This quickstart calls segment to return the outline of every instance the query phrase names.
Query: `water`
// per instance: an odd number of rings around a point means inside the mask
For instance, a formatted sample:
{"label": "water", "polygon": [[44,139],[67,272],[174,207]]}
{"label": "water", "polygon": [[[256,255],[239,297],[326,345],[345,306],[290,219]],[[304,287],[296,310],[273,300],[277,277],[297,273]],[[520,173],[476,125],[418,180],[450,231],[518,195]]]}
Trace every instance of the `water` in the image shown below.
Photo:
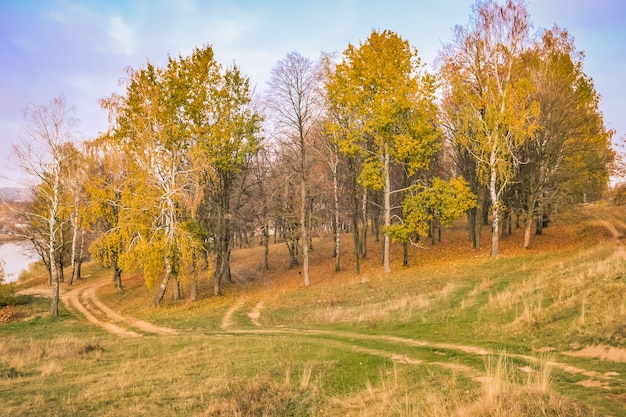
{"label": "water", "polygon": [[5,282],[16,282],[21,271],[27,269],[31,263],[36,262],[38,259],[34,253],[30,253],[24,243],[12,242],[9,242],[0,244],[0,257],[4,262]]}

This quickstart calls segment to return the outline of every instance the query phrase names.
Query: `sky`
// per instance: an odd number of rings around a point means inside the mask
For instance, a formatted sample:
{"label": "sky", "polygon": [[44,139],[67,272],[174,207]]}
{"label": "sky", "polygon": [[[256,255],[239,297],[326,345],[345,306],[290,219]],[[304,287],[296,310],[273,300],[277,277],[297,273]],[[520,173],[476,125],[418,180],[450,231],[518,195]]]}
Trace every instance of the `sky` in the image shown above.
{"label": "sky", "polygon": [[[432,64],[443,45],[450,41],[453,26],[467,24],[475,0],[229,0],[0,0],[0,187],[19,186],[22,180],[12,161],[13,146],[21,141],[26,124],[23,111],[29,104],[46,105],[55,97],[63,95],[69,105],[74,107],[81,139],[91,139],[108,129],[107,114],[99,105],[99,99],[124,91],[121,83],[128,67],[139,68],[149,62],[163,66],[168,56],[188,55],[195,47],[212,46],[217,60],[223,67],[235,64],[249,77],[257,95],[263,93],[273,67],[292,50],[315,60],[322,52],[341,54],[350,44],[357,45],[367,39],[373,30],[391,30],[410,42],[425,63]],[[613,141],[626,138],[626,0],[528,0],[527,5],[534,30],[557,26],[567,29],[574,38],[577,49],[585,53],[584,70],[594,81],[607,127],[616,131]]]}

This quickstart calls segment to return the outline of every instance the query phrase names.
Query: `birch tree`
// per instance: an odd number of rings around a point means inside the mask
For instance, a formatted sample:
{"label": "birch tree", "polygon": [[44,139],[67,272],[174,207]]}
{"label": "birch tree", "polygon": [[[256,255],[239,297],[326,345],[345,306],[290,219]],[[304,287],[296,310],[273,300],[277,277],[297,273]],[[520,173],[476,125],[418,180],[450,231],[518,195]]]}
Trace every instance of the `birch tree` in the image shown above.
{"label": "birch tree", "polygon": [[520,162],[516,154],[521,144],[534,130],[538,105],[532,98],[532,85],[527,77],[519,76],[523,74],[520,57],[529,44],[530,25],[528,13],[522,0],[507,0],[503,6],[492,0],[486,0],[477,2],[473,9],[473,13],[468,24],[454,28],[452,41],[445,46],[440,56],[442,64],[441,73],[445,83],[443,102],[450,132],[449,136],[475,159],[477,167],[477,177],[487,187],[491,203],[492,224],[491,255],[498,255],[499,231],[499,218],[502,207],[502,196],[514,175],[514,166]]}
{"label": "birch tree", "polygon": [[63,242],[59,235],[63,222],[60,215],[62,209],[63,195],[62,172],[67,161],[66,144],[76,137],[75,127],[78,121],[74,116],[74,108],[67,106],[66,100],[62,95],[54,98],[46,105],[29,105],[24,112],[27,124],[20,144],[13,148],[19,168],[31,181],[34,198],[37,209],[28,211],[25,215],[33,228],[40,231],[27,236],[48,267],[49,277],[53,294],[51,306],[51,315],[58,316],[60,273],[57,261]]}
{"label": "birch tree", "polygon": [[106,138],[102,137],[87,146],[87,158],[88,162],[87,179],[85,183],[85,191],[88,197],[88,203],[85,215],[87,223],[97,235],[89,247],[90,256],[102,265],[113,270],[112,280],[118,291],[123,292],[121,256],[130,244],[129,228],[123,228],[125,194],[129,191],[127,180],[128,172],[128,162],[123,152],[107,143]]}
{"label": "birch tree", "polygon": [[129,175],[131,193],[125,204],[130,216],[123,225],[133,231],[132,250],[124,252],[127,266],[141,267],[148,286],[152,287],[161,275],[161,279],[153,304],[161,304],[171,278],[175,279],[174,298],[180,297],[178,277],[184,252],[193,249],[193,240],[183,226],[184,207],[182,203],[189,177],[188,154],[190,143],[185,124],[180,113],[180,107],[184,98],[180,90],[184,87],[179,79],[179,62],[170,58],[167,68],[156,68],[149,62],[145,68],[129,71],[130,77],[125,99],[117,103],[111,100],[107,103],[122,105],[113,111],[117,113],[116,124],[112,136],[113,141],[127,154],[131,165]]}

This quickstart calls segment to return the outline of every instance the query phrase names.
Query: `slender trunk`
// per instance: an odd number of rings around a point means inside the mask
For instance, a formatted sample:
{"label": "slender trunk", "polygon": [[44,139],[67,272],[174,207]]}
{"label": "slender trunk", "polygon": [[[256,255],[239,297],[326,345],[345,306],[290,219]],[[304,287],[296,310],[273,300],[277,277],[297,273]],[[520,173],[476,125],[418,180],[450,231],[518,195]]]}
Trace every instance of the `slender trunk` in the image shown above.
{"label": "slender trunk", "polygon": [[63,254],[61,253],[59,257],[58,266],[59,283],[64,283],[64,268],[65,266],[63,260]]}
{"label": "slender trunk", "polygon": [[467,219],[468,240],[472,243],[472,247],[476,250],[476,245],[475,228],[474,224],[476,216],[476,209],[475,207],[473,208],[468,210],[466,215]]}
{"label": "slender trunk", "polygon": [[530,248],[531,230],[532,226],[534,222],[533,221],[534,216],[532,212],[532,211],[529,210],[528,215],[527,213],[525,221],[524,242],[524,246],[525,250]]}
{"label": "slender trunk", "polygon": [[215,270],[213,276],[214,291],[214,295],[219,296],[223,295],[222,294],[221,286],[222,272],[222,261],[220,256],[219,253],[216,257],[215,266]]}
{"label": "slender trunk", "polygon": [[492,207],[492,229],[491,250],[490,255],[495,257],[498,253],[499,239],[499,200],[497,190],[496,151],[492,151],[490,154],[490,171],[489,190]]}
{"label": "slender trunk", "polygon": [[269,225],[267,221],[264,226],[263,235],[264,257],[264,269],[265,271],[269,270]]}
{"label": "slender trunk", "polygon": [[355,271],[357,275],[360,274],[361,246],[359,228],[359,200],[358,185],[356,175],[356,160],[353,158],[348,158],[348,172],[351,173],[349,181],[350,181],[351,191],[350,195],[351,199],[352,217],[352,229],[354,249],[355,259]]}
{"label": "slender trunk", "polygon": [[165,273],[156,296],[153,301],[153,306],[159,306],[162,301],[165,295],[168,284],[172,274],[172,267],[170,258],[166,256],[165,263]]}
{"label": "slender trunk", "polygon": [[80,241],[79,252],[77,260],[76,279],[79,280],[82,278],[81,272],[82,268],[83,258],[84,248],[85,230],[81,228],[81,239]]}
{"label": "slender trunk", "polygon": [[113,280],[115,284],[115,286],[119,292],[123,292],[123,288],[121,276],[122,276],[122,270],[116,264],[113,268],[114,272]]}
{"label": "slender trunk", "polygon": [[538,235],[542,235],[542,233],[544,225],[544,213],[543,208],[544,207],[540,206],[536,217],[536,229],[535,234]]}
{"label": "slender trunk", "polygon": [[[308,234],[306,222],[306,183],[305,174],[303,170],[301,181],[301,210],[300,214],[301,230],[302,245],[303,255],[303,273],[304,285],[306,286],[310,285],[309,268],[309,258],[308,253],[309,251]],[[304,159],[304,147],[302,143],[302,153]]]}
{"label": "slender trunk", "polygon": [[72,232],[71,255],[70,264],[71,274],[68,283],[71,287],[76,273],[76,258],[78,235],[78,214],[77,203],[76,205],[74,213],[73,213],[71,222],[72,226]]}
{"label": "slender trunk", "polygon": [[193,279],[192,279],[190,291],[189,296],[189,300],[193,302],[197,301],[197,293],[198,281],[197,276],[194,275]]}
{"label": "slender trunk", "polygon": [[174,283],[173,292],[173,299],[177,301],[181,299],[181,289],[180,282],[177,278]]}
{"label": "slender trunk", "polygon": [[83,279],[82,278],[82,273],[81,275],[83,261],[81,256],[77,261],[76,275],[76,279],[79,280]]}
{"label": "slender trunk", "polygon": [[[389,227],[391,223],[391,190],[390,167],[390,155],[385,150],[383,172],[384,179],[383,200],[383,219],[385,227]],[[386,230],[383,235],[384,243],[383,262],[384,272],[387,273],[391,272],[390,261],[390,236]]]}
{"label": "slender trunk", "polygon": [[56,257],[56,240],[55,236],[56,232],[56,220],[58,208],[58,190],[59,182],[58,173],[55,172],[54,186],[53,193],[53,198],[51,206],[50,215],[48,222],[49,230],[48,228],[49,238],[48,245],[50,264],[50,276],[53,289],[53,296],[51,306],[51,312],[52,316],[58,316],[58,313],[60,289],[59,275],[57,270]]}
{"label": "slender trunk", "polygon": [[226,254],[225,261],[223,265],[223,278],[229,283],[233,283],[230,265],[230,255],[231,251],[229,246]]}
{"label": "slender trunk", "polygon": [[403,243],[403,266],[405,266],[405,267],[409,265],[408,246],[408,242],[406,241],[404,242]]}
{"label": "slender trunk", "polygon": [[341,268],[340,265],[340,247],[341,237],[339,224],[340,220],[339,192],[337,173],[336,165],[333,174],[333,186],[334,208],[334,238],[335,246],[334,244],[335,262],[335,272],[339,272]]}
{"label": "slender trunk", "polygon": [[361,255],[362,259],[367,259],[367,236],[369,223],[368,222],[368,214],[367,205],[368,201],[367,190],[363,188],[363,194],[361,204],[361,231],[360,235],[361,251]]}
{"label": "slender trunk", "polygon": [[435,245],[436,235],[436,224],[435,220],[432,220],[430,223],[430,227],[429,232],[431,240],[431,246],[433,246]]}
{"label": "slender trunk", "polygon": [[486,189],[480,185],[477,191],[477,205],[473,213],[474,217],[472,222],[473,228],[470,232],[472,234],[472,238],[473,248],[476,250],[480,250],[481,244],[482,228],[484,224],[483,219],[484,215],[482,214],[487,211],[485,207],[486,203]]}
{"label": "slender trunk", "polygon": [[524,249],[530,249],[531,231],[532,227],[534,223],[535,213],[534,209],[536,202],[532,195],[528,197],[527,206],[528,206],[527,211],[525,218],[524,244]]}

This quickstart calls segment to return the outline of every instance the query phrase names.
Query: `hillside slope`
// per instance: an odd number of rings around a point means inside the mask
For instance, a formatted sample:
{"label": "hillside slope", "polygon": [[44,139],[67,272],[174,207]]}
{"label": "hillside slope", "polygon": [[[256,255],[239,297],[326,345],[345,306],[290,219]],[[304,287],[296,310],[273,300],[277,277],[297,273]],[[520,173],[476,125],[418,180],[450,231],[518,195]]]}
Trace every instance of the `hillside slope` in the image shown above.
{"label": "hillside slope", "polygon": [[313,285],[304,288],[296,271],[281,268],[289,259],[280,244],[272,248],[271,271],[261,271],[261,248],[239,249],[233,255],[234,283],[227,286],[225,297],[209,297],[209,284],[203,284],[200,302],[169,301],[157,309],[150,307],[151,291],[143,287],[140,276],[126,276],[126,292],[117,294],[107,275],[94,269],[89,278],[63,294],[66,311],[58,321],[44,316],[0,326],[4,378],[0,383],[0,396],[14,413],[51,409],[59,415],[78,415],[96,409],[99,415],[115,415],[121,408],[139,416],[164,411],[169,415],[456,415],[460,416],[513,415],[623,415],[626,411],[626,263],[622,235],[626,229],[620,208],[593,204],[555,217],[550,227],[534,240],[532,250],[520,250],[521,231],[503,242],[502,255],[494,259],[467,248],[462,224],[444,233],[443,242],[410,250],[411,267],[400,266],[400,247],[396,247],[394,273],[382,274],[374,241],[361,276],[351,273],[347,247],[343,272],[334,273],[329,243],[316,240],[311,272]]}

